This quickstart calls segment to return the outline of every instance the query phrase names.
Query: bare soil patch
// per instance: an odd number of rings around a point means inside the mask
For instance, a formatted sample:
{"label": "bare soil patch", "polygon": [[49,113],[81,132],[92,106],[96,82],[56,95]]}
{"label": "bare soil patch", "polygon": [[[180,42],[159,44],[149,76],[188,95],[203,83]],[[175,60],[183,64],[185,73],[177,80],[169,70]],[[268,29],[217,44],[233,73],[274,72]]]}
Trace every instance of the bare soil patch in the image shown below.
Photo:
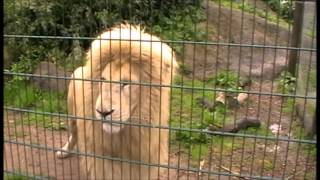
{"label": "bare soil patch", "polygon": [[[288,55],[288,51],[284,49],[268,48],[263,48],[263,46],[288,46],[290,38],[289,29],[286,29],[273,23],[268,22],[257,15],[250,14],[237,9],[232,9],[217,5],[216,3],[209,1],[206,8],[208,24],[204,23],[199,26],[208,29],[208,41],[209,45],[191,44],[185,44],[184,49],[183,62],[189,66],[192,72],[189,76],[199,79],[205,79],[222,70],[232,70],[239,73],[242,76],[248,76],[266,79],[272,79],[278,75],[284,68],[287,63]],[[255,47],[246,46],[255,44]],[[237,44],[243,44],[242,48]],[[226,44],[231,43],[235,45]]]}

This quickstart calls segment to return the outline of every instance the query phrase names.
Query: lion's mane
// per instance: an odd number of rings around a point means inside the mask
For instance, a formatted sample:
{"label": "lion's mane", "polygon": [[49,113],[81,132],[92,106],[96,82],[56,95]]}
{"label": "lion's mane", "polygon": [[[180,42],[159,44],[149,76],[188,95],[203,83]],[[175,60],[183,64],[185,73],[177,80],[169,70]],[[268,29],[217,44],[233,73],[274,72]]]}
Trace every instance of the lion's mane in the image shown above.
{"label": "lion's mane", "polygon": [[[163,127],[168,126],[170,93],[170,85],[176,72],[177,65],[174,52],[167,44],[162,43],[160,39],[147,33],[138,26],[134,26],[129,24],[122,24],[103,33],[92,42],[91,47],[87,53],[86,61],[85,65],[76,69],[71,77],[75,79],[70,81],[68,95],[68,107],[71,114],[77,117],[76,121],[77,131],[77,140],[79,151],[87,155],[81,155],[81,160],[80,165],[88,179],[145,179],[149,178],[153,179],[157,179],[162,170],[157,167],[158,164],[166,165],[168,160],[168,129],[158,127]],[[129,74],[132,82],[138,82],[143,84],[140,93],[132,92],[130,96],[140,96],[141,101],[134,104],[137,106],[136,112],[132,113],[132,119],[131,123],[135,125],[126,125],[125,129],[117,134],[108,134],[103,131],[101,121],[94,119],[96,98],[99,94],[99,82],[95,81],[99,79],[104,68],[108,68],[114,77],[120,76],[119,72]],[[145,126],[135,126],[142,123]]]}

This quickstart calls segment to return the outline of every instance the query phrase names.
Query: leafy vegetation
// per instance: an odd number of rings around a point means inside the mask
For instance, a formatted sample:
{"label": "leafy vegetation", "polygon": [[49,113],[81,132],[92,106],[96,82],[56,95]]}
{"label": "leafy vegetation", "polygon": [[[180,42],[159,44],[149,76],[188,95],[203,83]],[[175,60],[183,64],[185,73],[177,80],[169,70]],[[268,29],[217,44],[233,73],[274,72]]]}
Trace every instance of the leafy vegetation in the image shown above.
{"label": "leafy vegetation", "polygon": [[[64,1],[60,0],[56,1],[24,0],[20,1],[9,0],[5,1],[4,34],[9,35],[57,36],[72,37],[90,37],[95,36],[103,30],[124,21],[145,26],[147,31],[160,36],[164,39],[177,41],[202,39],[203,34],[200,28],[195,31],[195,27],[198,22],[205,20],[203,11],[200,6],[201,0],[193,1],[189,0],[185,1],[168,1],[152,0],[130,1],[126,0],[120,1],[112,0],[107,2],[94,0],[90,1]],[[5,47],[6,61],[6,71],[16,73],[32,73],[36,65],[42,61],[49,61],[53,62],[70,72],[84,62],[84,50],[89,47],[90,41],[85,39],[65,39],[35,38],[6,38],[4,43]],[[11,107],[31,109],[42,112],[66,113],[65,100],[66,96],[53,92],[42,91],[32,86],[27,76],[11,75],[6,77],[4,99],[6,105]],[[58,127],[57,123],[52,123],[52,118],[47,115],[30,113],[25,115],[20,123],[29,123],[38,122],[40,118],[44,127],[53,128]],[[179,53],[181,50],[181,45],[171,43],[170,45]]]}
{"label": "leafy vegetation", "polygon": [[[175,84],[181,86],[182,88],[172,88],[171,105],[171,113],[170,126],[174,128],[181,128],[181,129],[172,131],[170,139],[172,145],[182,145],[182,149],[188,150],[192,159],[199,161],[210,152],[209,148],[212,143],[215,148],[223,144],[224,152],[229,152],[238,147],[236,142],[232,141],[232,137],[225,137],[217,135],[215,136],[210,135],[203,131],[193,131],[190,129],[197,130],[202,130],[206,129],[210,126],[221,127],[225,124],[233,121],[233,111],[229,109],[223,104],[216,104],[213,112],[200,106],[197,102],[197,98],[204,98],[212,102],[215,100],[216,92],[207,90],[206,91],[195,89],[188,89],[192,87],[202,88],[204,86],[207,88],[223,88],[236,90],[241,89],[238,84],[239,78],[236,73],[230,71],[218,73],[218,75],[207,80],[208,81],[193,80],[183,76],[176,77]],[[245,133],[249,133],[263,135],[267,135],[268,128],[263,126],[259,129],[251,128]],[[240,131],[240,133],[244,133],[244,131]]]}
{"label": "leafy vegetation", "polygon": [[[200,41],[205,39],[205,30],[199,26],[196,25],[206,19],[204,11],[198,7],[191,6],[185,9],[177,9],[169,12],[167,17],[160,18],[152,27],[150,31],[160,36],[162,39],[178,41]],[[170,43],[171,47],[178,53],[182,53],[182,43]]]}
{"label": "leafy vegetation", "polygon": [[270,7],[272,9],[280,15],[278,16],[280,16],[288,21],[292,21],[293,17],[294,9],[294,1],[288,0],[264,0]]}
{"label": "leafy vegetation", "polygon": [[[94,37],[103,30],[121,22],[126,21],[134,24],[137,23],[146,26],[146,30],[159,35],[165,39],[176,40],[194,40],[200,37],[202,31],[194,31],[195,24],[204,19],[204,15],[200,7],[201,0],[193,1],[169,1],[151,0],[131,1],[125,0],[121,1],[113,0],[107,2],[95,0],[89,1],[79,1],[71,0],[66,2],[61,0],[53,1],[29,0],[16,1],[9,0],[5,2],[4,34],[19,35],[48,36],[81,37]],[[67,70],[72,70],[83,62],[84,50],[89,47],[91,41],[83,39],[79,40],[36,38],[5,38],[6,55],[10,54],[10,56],[6,56],[6,64],[11,64],[20,63],[15,67],[10,69],[14,72],[28,72],[32,66],[41,61],[50,59],[58,64],[67,68]],[[171,44],[179,52],[180,47],[176,44]],[[20,68],[24,67],[28,69]]]}
{"label": "leafy vegetation", "polygon": [[223,71],[219,73],[218,72],[217,76],[207,79],[208,83],[212,83],[216,85],[216,86],[227,90],[231,90],[235,91],[238,90],[242,90],[242,89],[239,85],[241,80],[238,74],[237,74],[232,71]]}
{"label": "leafy vegetation", "polygon": [[[292,76],[289,72],[285,71],[283,71],[280,75],[278,79],[276,80],[278,83],[277,87],[277,91],[280,93],[287,94],[292,94],[295,92],[296,86],[296,78]],[[283,112],[286,113],[290,114],[291,113],[294,111],[295,101],[293,97],[285,97],[284,100]]]}
{"label": "leafy vegetation", "polygon": [[280,93],[289,94],[293,93],[295,91],[296,85],[296,78],[293,76],[288,72],[285,71],[281,73],[279,78],[278,81],[278,90]]}
{"label": "leafy vegetation", "polygon": [[290,97],[288,98],[286,98],[285,101],[283,109],[284,114],[285,113],[290,114],[294,111],[295,107],[295,103],[294,98]]}

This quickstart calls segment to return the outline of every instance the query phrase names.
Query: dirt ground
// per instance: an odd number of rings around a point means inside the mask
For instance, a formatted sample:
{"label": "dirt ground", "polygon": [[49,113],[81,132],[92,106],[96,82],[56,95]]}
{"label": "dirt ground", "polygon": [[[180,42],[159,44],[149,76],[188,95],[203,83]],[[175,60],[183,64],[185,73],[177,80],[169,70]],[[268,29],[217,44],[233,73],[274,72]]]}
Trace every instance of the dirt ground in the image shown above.
{"label": "dirt ground", "polygon": [[[289,143],[285,141],[269,141],[251,138],[245,138],[241,146],[225,152],[218,150],[214,147],[210,147],[210,156],[203,160],[203,170],[228,174],[231,173],[239,176],[248,174],[256,176],[271,176],[276,178],[299,179],[315,179],[315,168],[316,162],[315,157],[304,154],[297,143]],[[13,170],[31,175],[47,176],[53,179],[86,179],[79,175],[79,159],[76,155],[63,159],[57,159],[54,154],[54,150],[50,150],[46,148],[60,148],[67,139],[68,135],[67,130],[52,131],[33,125],[14,125],[21,115],[8,111],[4,115],[5,133],[5,141],[9,140],[17,143],[4,143],[4,166],[6,170]],[[274,92],[276,84],[272,84],[271,79],[275,77],[284,69],[288,55],[288,51],[284,49],[266,48],[258,47],[254,48],[248,47],[218,45],[185,45],[184,61],[193,70],[190,76],[199,79],[205,79],[220,70],[231,69],[243,76],[251,75],[255,80],[250,90],[266,93]],[[266,24],[263,18],[253,16],[234,9],[230,17],[230,8],[222,8],[210,1],[206,8],[208,16],[209,42],[244,44],[255,44],[272,46],[277,45],[287,45],[289,38],[288,30],[271,24]],[[251,116],[257,116],[266,124],[278,123],[282,125],[281,137],[290,137],[289,131],[290,123],[296,118],[280,111],[283,104],[281,97],[262,95],[250,95],[248,102],[235,113],[235,119],[247,114]],[[221,176],[195,173],[191,172],[170,170],[169,175],[162,175],[162,179],[199,179],[229,179],[228,176]],[[188,157],[185,152],[181,152],[173,149],[170,154],[170,165],[175,166],[179,163],[183,167],[187,168]],[[33,144],[34,148],[24,145]],[[262,6],[261,1],[256,1]],[[206,23],[201,25],[206,27]]]}
{"label": "dirt ground", "polygon": [[[256,78],[271,79],[277,76],[284,68],[287,63],[286,60],[288,55],[288,51],[284,49],[274,48],[261,48],[262,45],[267,46],[287,46],[290,39],[290,35],[288,29],[286,29],[273,23],[268,22],[257,15],[249,14],[236,9],[225,8],[209,1],[208,5],[205,5],[208,24],[204,23],[199,26],[208,29],[208,42],[217,42],[221,44],[212,43],[209,45],[202,45],[198,44],[194,46],[193,44],[188,44],[184,46],[185,51],[183,57],[185,65],[186,64],[193,70],[190,76],[192,77],[194,72],[194,77],[198,79],[204,79],[213,75],[218,71],[225,70],[232,70],[240,73],[241,76],[249,76]],[[235,45],[229,46],[225,43],[231,43]],[[249,46],[253,45],[251,44],[258,45],[253,48]],[[257,1],[260,6],[262,6],[262,2]],[[240,48],[239,44],[243,44]],[[206,76],[204,78],[204,70]]]}

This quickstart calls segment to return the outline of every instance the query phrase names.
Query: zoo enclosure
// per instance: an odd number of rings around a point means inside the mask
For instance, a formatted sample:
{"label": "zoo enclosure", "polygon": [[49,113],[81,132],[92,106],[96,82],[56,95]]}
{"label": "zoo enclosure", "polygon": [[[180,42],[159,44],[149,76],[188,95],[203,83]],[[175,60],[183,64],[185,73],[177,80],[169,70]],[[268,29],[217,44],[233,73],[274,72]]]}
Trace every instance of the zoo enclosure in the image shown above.
{"label": "zoo enclosure", "polygon": [[[66,110],[65,94],[70,72],[82,63],[83,51],[99,32],[121,20],[143,24],[147,27],[147,31],[160,37],[177,52],[180,69],[179,74],[171,86],[170,127],[158,127],[170,130],[170,160],[168,164],[146,164],[150,166],[164,167],[175,171],[167,173],[182,178],[217,178],[234,177],[264,179],[294,179],[315,179],[315,140],[313,136],[315,131],[316,49],[315,39],[316,15],[315,2],[291,1],[286,2],[280,1],[227,1],[223,0],[205,1],[168,2],[158,1],[122,1],[118,4],[114,1],[108,1],[101,4],[94,1],[87,2],[87,8],[67,8],[71,5],[59,0],[57,4],[33,0],[32,1],[5,1],[5,70],[5,93],[4,120],[5,140],[4,158],[6,178],[10,178],[14,175],[41,179],[54,178],[62,179],[77,178],[80,169],[72,167],[77,161],[75,157],[63,160],[54,157],[53,153],[61,148],[67,136],[63,122],[69,117]],[[259,128],[242,129],[237,132],[223,132],[224,127],[231,124],[236,124],[237,120],[249,116],[258,117],[261,124]],[[298,43],[293,45],[291,31],[296,22],[292,22],[293,16],[290,12],[294,4],[302,4],[301,14],[294,14],[301,17],[299,37]],[[283,70],[288,66],[290,53],[295,53],[298,60],[296,64],[296,77],[290,76],[288,72]],[[232,98],[229,102],[228,97],[237,97],[241,93],[245,93],[249,97],[238,107],[234,108]],[[219,96],[223,91],[227,97],[222,105],[210,106]],[[88,23],[88,27],[73,26],[72,18],[81,19],[80,23]],[[75,156],[92,156],[98,158],[112,159],[74,151]],[[66,18],[49,18],[57,16],[59,7]],[[68,11],[82,14],[69,18]],[[171,12],[166,9],[172,5],[176,12]],[[109,18],[112,13],[118,15],[117,19]],[[113,9],[115,7],[122,13],[116,14]],[[273,132],[271,127],[279,127]],[[103,4],[106,10],[99,9]],[[149,86],[160,86],[155,83]],[[300,123],[294,119],[302,119]],[[102,22],[104,17],[108,22]],[[95,20],[99,23],[89,23]]]}

